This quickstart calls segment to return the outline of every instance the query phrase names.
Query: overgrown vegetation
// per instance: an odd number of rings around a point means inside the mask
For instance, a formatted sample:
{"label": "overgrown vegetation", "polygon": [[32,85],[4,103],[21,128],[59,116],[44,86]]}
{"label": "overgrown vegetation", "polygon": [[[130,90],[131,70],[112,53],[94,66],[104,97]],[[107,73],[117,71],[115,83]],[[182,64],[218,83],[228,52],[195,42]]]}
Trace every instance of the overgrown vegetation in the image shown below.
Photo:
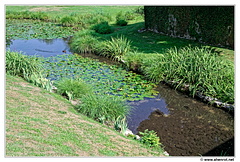
{"label": "overgrown vegetation", "polygon": [[140,132],[138,133],[142,136],[140,141],[145,144],[149,146],[149,147],[153,147],[157,148],[161,145],[160,140],[160,139],[157,135],[157,133],[153,130],[149,131],[147,128],[144,132]]}
{"label": "overgrown vegetation", "polygon": [[103,22],[102,22],[93,26],[92,29],[96,31],[97,33],[104,34],[109,34],[114,32],[113,27],[108,24],[109,23],[105,21]]}
{"label": "overgrown vegetation", "polygon": [[114,122],[119,116],[123,117],[127,115],[129,113],[130,109],[130,107],[122,97],[118,96],[113,96],[97,94],[90,94],[92,93],[85,95],[80,98],[81,102],[82,103],[75,107],[78,111],[87,116],[103,123],[107,121]]}
{"label": "overgrown vegetation", "polygon": [[131,42],[124,37],[123,36],[117,37],[116,38],[112,37],[111,36],[111,40],[107,40],[99,43],[98,46],[96,53],[103,56],[108,57],[115,60],[121,60],[124,55],[125,55],[132,50]]}
{"label": "overgrown vegetation", "polygon": [[[192,96],[198,91],[210,96],[215,97],[229,103],[234,103],[234,66],[232,61],[221,56],[226,50],[223,49],[211,50],[205,47],[194,47],[200,45],[195,42],[172,38],[156,34],[148,31],[142,33],[136,32],[145,25],[142,22],[143,9],[139,7],[134,10],[123,12],[114,11],[114,15],[100,11],[93,13],[88,13],[82,14],[78,12],[68,12],[59,15],[40,12],[33,12],[7,11],[7,19],[30,19],[39,21],[32,21],[24,20],[23,24],[16,20],[7,20],[7,43],[10,43],[11,39],[55,38],[73,36],[70,46],[72,51],[79,53],[96,53],[124,63],[125,68],[138,71],[145,75],[145,77],[155,82],[166,81],[173,81],[176,88],[187,85]],[[155,84],[143,79],[143,77],[132,72],[128,72],[122,68],[114,66],[110,66],[74,55],[65,55],[47,58],[43,61],[39,62],[40,58],[23,56],[14,52],[7,51],[6,56],[6,68],[7,74],[16,75],[20,76],[40,87],[44,87],[49,90],[55,85],[58,87],[57,93],[66,96],[69,100],[80,99],[82,102],[75,107],[80,112],[103,123],[114,122],[114,127],[123,133],[126,128],[125,116],[129,113],[129,107],[124,100],[141,100],[145,97],[151,97],[157,93],[153,90]],[[158,146],[160,143],[154,132],[146,130],[143,134],[143,142],[150,146]],[[44,72],[38,72],[38,66],[44,63]],[[233,52],[230,51],[230,60],[233,59]],[[191,47],[187,46],[190,44],[194,45]],[[42,13],[43,17],[38,14]]]}
{"label": "overgrown vegetation", "polygon": [[69,100],[71,100],[79,98],[89,93],[93,93],[92,87],[87,84],[81,79],[63,78],[62,79],[56,82],[57,92],[58,93],[61,95],[68,97]]}
{"label": "overgrown vegetation", "polygon": [[7,50],[6,53],[6,72],[7,74],[19,76],[25,78],[28,76],[35,74],[39,74],[42,72],[43,68],[40,58],[33,56],[27,56],[17,52],[12,52],[9,50]]}
{"label": "overgrown vegetation", "polygon": [[220,99],[224,102],[230,103],[234,103],[234,66],[232,62],[228,60],[223,59],[217,54],[206,48],[202,47],[187,47],[180,49],[172,48],[164,54],[149,60],[144,60],[142,64],[141,68],[144,74],[149,78],[158,82],[161,81],[173,81],[176,88],[184,84],[188,85],[191,95],[194,96],[197,91],[205,94],[205,95]]}

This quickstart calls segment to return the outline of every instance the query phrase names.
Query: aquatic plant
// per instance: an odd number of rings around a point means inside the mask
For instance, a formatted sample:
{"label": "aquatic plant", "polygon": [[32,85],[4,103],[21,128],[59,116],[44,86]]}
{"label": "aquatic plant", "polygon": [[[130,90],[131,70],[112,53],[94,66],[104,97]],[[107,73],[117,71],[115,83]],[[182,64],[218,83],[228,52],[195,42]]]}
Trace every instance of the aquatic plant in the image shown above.
{"label": "aquatic plant", "polygon": [[6,11],[6,18],[9,19],[25,19],[40,20],[47,20],[49,19],[49,15],[44,12],[39,12],[41,11],[35,12],[25,11],[21,12],[13,11]]}
{"label": "aquatic plant", "polygon": [[72,28],[68,27],[57,26],[56,24],[49,22],[42,22],[30,20],[6,20],[6,39],[27,39],[25,40],[32,39],[50,39],[59,38],[68,37],[74,34],[75,32]]}
{"label": "aquatic plant", "polygon": [[44,77],[41,73],[34,73],[30,75],[25,75],[24,77],[26,80],[27,81],[34,84],[35,85],[41,88],[43,88],[47,90],[48,91],[52,92],[53,86],[53,81],[50,81],[48,78],[47,80],[45,75]]}
{"label": "aquatic plant", "polygon": [[104,123],[106,121],[115,121],[119,116],[123,116],[127,115],[130,109],[130,107],[122,97],[118,96],[105,95],[95,94],[87,94],[81,97],[81,104],[77,105],[76,108],[77,110],[83,114],[84,114],[89,117],[95,119]]}
{"label": "aquatic plant", "polygon": [[143,79],[142,76],[125,70],[123,68],[98,62],[93,60],[76,55],[61,55],[53,57],[45,58],[44,65],[45,63],[45,68],[44,72],[48,75],[48,79],[55,80],[60,80],[63,78],[80,78],[90,85],[92,85],[95,93],[103,94],[118,95],[122,96],[126,99],[131,100],[141,100],[145,97],[153,97],[153,95],[157,94],[157,91],[154,91],[155,84],[150,82]]}

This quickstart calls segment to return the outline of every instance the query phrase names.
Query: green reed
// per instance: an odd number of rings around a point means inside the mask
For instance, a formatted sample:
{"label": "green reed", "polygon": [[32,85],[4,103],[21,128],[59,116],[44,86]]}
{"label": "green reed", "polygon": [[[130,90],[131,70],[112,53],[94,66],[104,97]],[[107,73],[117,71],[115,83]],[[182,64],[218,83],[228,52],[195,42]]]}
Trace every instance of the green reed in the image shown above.
{"label": "green reed", "polygon": [[234,66],[232,62],[228,60],[220,58],[217,53],[215,53],[208,49],[203,47],[186,47],[181,49],[173,48],[171,49],[163,55],[159,55],[158,57],[150,59],[151,60],[145,60],[142,67],[143,73],[151,79],[157,81],[157,82],[165,80],[170,81],[174,81],[176,88],[185,84],[189,85],[189,89],[192,96],[194,96],[198,90],[203,93],[212,97],[217,98],[225,102],[234,103]]}
{"label": "green reed", "polygon": [[83,96],[82,96],[80,100],[81,100],[81,104],[80,104],[76,106],[76,109],[83,114],[84,114],[89,117],[97,120],[102,122],[109,121],[116,121],[119,116],[125,116],[129,113],[130,109],[130,107],[127,103],[122,97],[118,96],[105,95],[95,94],[87,94]]}
{"label": "green reed", "polygon": [[91,86],[87,84],[81,79],[63,78],[62,79],[56,82],[57,92],[58,93],[64,96],[66,96],[70,99],[76,99],[81,97],[81,96],[89,93],[93,93],[92,88]]}
{"label": "green reed", "polygon": [[6,52],[6,72],[11,75],[14,75],[22,77],[29,76],[33,74],[40,73],[43,69],[42,63],[41,62],[41,58],[34,56],[30,56],[24,55],[20,53],[16,52],[13,52],[9,50],[7,51]]}
{"label": "green reed", "polygon": [[121,37],[111,37],[111,40],[107,40],[99,43],[101,44],[98,45],[97,53],[100,55],[102,55],[111,58],[111,59],[120,60],[122,59],[122,57],[132,50],[131,43],[128,39],[123,36],[119,36]]}

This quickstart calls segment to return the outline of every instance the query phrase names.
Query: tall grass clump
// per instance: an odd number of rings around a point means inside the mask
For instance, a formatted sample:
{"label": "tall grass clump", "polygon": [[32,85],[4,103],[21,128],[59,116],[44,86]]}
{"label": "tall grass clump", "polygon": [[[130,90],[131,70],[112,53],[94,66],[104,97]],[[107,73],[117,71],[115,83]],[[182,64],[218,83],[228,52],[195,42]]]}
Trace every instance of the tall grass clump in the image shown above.
{"label": "tall grass clump", "polygon": [[164,80],[169,81],[173,81],[176,88],[180,87],[184,85],[189,85],[189,90],[191,95],[194,97],[197,91],[211,97],[220,99],[224,102],[230,103],[234,103],[234,66],[232,62],[228,60],[220,58],[217,53],[215,53],[208,49],[204,47],[187,47],[181,49],[173,48],[168,51],[164,55],[154,59],[144,62],[143,69],[145,68],[144,73],[151,79],[159,82]]}
{"label": "tall grass clump", "polygon": [[13,52],[9,50],[7,51],[6,52],[6,73],[10,74],[11,75],[19,76],[25,78],[33,74],[40,74],[43,69],[41,58],[35,56],[31,56],[23,55],[22,53],[14,52]]}
{"label": "tall grass clump", "polygon": [[76,23],[76,19],[72,16],[66,16],[62,17],[60,21],[63,26],[67,27],[71,27],[75,25]]}
{"label": "tall grass clump", "polygon": [[109,34],[114,32],[114,31],[113,27],[110,26],[107,21],[103,21],[105,22],[102,22],[93,26],[92,29],[96,31],[97,33],[104,34]]}
{"label": "tall grass clump", "polygon": [[72,39],[70,43],[70,47],[73,52],[80,53],[94,53],[96,51],[96,47],[98,43],[98,41],[97,37],[93,36],[94,34],[92,30],[83,30],[79,32],[75,34],[75,35]]}
{"label": "tall grass clump", "polygon": [[104,41],[102,42],[98,45],[98,49],[97,53],[106,57],[108,57],[112,59],[121,60],[124,55],[125,55],[132,50],[131,43],[131,41],[127,40],[128,39],[122,36],[120,37],[115,37],[117,38],[111,37],[111,40]]}
{"label": "tall grass clump", "polygon": [[101,122],[110,121],[115,121],[117,120],[119,116],[125,116],[129,113],[130,107],[122,97],[118,96],[101,95],[93,94],[88,94],[81,97],[81,104],[79,104],[76,108],[78,111],[84,114],[89,117],[99,121]]}
{"label": "tall grass clump", "polygon": [[56,82],[57,92],[58,93],[64,96],[68,97],[69,100],[76,99],[82,97],[82,96],[93,92],[92,89],[92,87],[87,84],[82,80],[80,79],[64,78]]}

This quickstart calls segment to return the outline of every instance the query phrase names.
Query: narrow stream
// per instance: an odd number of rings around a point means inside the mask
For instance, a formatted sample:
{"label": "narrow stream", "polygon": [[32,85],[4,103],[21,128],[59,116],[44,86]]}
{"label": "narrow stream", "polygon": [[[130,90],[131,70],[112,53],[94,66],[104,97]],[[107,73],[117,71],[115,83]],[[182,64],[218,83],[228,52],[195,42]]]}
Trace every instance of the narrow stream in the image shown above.
{"label": "narrow stream", "polygon": [[[234,156],[234,120],[232,116],[226,112],[203,103],[189,97],[172,89],[165,85],[160,84],[157,88],[159,95],[154,98],[146,98],[140,101],[129,101],[130,105],[133,107],[131,113],[128,117],[128,127],[136,134],[140,131],[142,132],[146,129],[155,130],[160,138],[160,142],[165,146],[165,150],[172,156],[198,156],[202,155],[221,156]],[[34,39],[30,40],[12,40],[8,48],[14,51],[21,51],[28,55],[39,55],[45,57],[54,56],[62,54],[72,54],[69,49],[68,44],[68,39],[59,39],[47,40]],[[87,54],[83,57],[90,57],[94,59],[111,64],[112,62],[105,58],[90,54]]]}

